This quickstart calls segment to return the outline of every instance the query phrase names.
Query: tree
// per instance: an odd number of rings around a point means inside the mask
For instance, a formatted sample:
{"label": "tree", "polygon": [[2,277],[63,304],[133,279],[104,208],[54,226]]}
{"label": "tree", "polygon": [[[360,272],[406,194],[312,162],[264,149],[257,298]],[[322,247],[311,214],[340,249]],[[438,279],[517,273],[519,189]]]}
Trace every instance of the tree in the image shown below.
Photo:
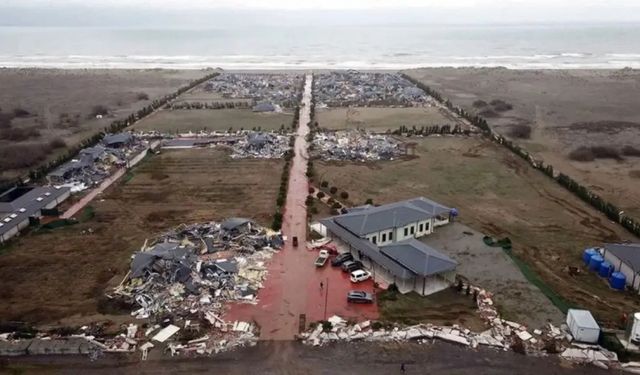
{"label": "tree", "polygon": [[313,194],[315,191],[316,190],[312,187],[308,187],[310,188],[308,190],[309,194]]}
{"label": "tree", "polygon": [[342,193],[341,191],[340,197],[345,200],[349,198],[349,194],[345,191],[343,191]]}
{"label": "tree", "polygon": [[368,198],[365,202],[365,204],[369,205],[373,205],[373,201],[372,198]]}
{"label": "tree", "polygon": [[328,187],[329,183],[326,181],[322,181],[321,183],[321,187],[325,188]]}
{"label": "tree", "polygon": [[320,190],[317,194],[317,198],[321,199],[325,197],[325,193],[321,191]]}
{"label": "tree", "polygon": [[332,187],[331,187],[329,191],[330,191],[331,194],[335,195],[337,193],[338,189],[338,188],[334,186]]}

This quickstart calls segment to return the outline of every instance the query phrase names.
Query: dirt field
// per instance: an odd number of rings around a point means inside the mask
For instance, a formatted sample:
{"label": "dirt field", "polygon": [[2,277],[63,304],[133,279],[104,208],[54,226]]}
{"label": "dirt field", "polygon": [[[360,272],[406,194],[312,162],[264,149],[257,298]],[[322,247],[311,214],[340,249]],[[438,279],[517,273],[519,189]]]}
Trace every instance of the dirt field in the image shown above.
{"label": "dirt field", "polygon": [[438,108],[432,107],[392,108],[386,108],[373,107],[369,108],[339,108],[321,109],[317,111],[316,116],[318,123],[321,128],[334,129],[338,130],[362,128],[377,132],[383,132],[396,130],[403,125],[409,127],[416,126],[416,127],[452,124],[452,121],[439,112]]}
{"label": "dirt field", "polygon": [[495,99],[504,100],[513,106],[512,110],[491,114],[487,119],[492,127],[508,137],[514,125],[527,125],[532,127],[531,139],[518,140],[528,149],[559,170],[571,176],[622,208],[630,215],[640,219],[640,157],[624,156],[622,161],[599,159],[589,162],[570,161],[567,154],[581,146],[610,146],[618,151],[625,146],[640,148],[640,113],[637,109],[640,95],[640,70],[565,70],[536,71],[497,69],[443,68],[412,70],[409,74],[441,92],[452,101],[470,111],[482,112],[492,107],[473,107],[476,100],[490,102]]}
{"label": "dirt field", "polygon": [[240,109],[221,109],[217,110],[162,110],[134,125],[132,130],[156,130],[169,133],[205,130],[212,131],[216,130],[223,131],[230,129],[237,130],[243,129],[248,130],[259,127],[264,130],[278,130],[284,125],[285,128],[290,128],[293,120],[293,115],[284,113],[255,113],[250,110]]}
{"label": "dirt field", "polygon": [[[36,69],[0,69],[0,108],[5,115],[18,111],[9,126],[0,124],[0,151],[8,152],[9,156],[0,152],[0,178],[12,178],[27,170],[31,166],[54,157],[64,150],[65,145],[71,145],[102,129],[115,119],[124,117],[150,103],[153,99],[170,93],[194,79],[200,78],[207,73],[200,71],[146,70],[58,70]],[[103,119],[97,120],[92,114],[95,106],[104,106],[108,113]],[[11,158],[10,155],[21,155],[20,159]],[[64,142],[52,143],[56,138]]]}
{"label": "dirt field", "polygon": [[165,151],[161,155],[151,156],[134,169],[132,176],[125,176],[122,181],[93,202],[96,217],[84,223],[46,233],[26,235],[20,238],[0,255],[0,282],[3,286],[0,296],[3,301],[0,307],[0,321],[23,320],[31,322],[72,325],[105,319],[100,313],[109,313],[99,306],[98,302],[107,287],[117,285],[128,270],[130,254],[141,246],[146,238],[150,238],[178,224],[216,220],[234,216],[249,217],[264,225],[270,225],[280,180],[283,162],[279,160],[233,160],[221,151],[210,149]]}
{"label": "dirt field", "polygon": [[[581,276],[571,277],[565,270],[566,265],[582,267],[581,254],[586,247],[600,244],[604,241],[632,239],[628,233],[611,222],[542,174],[534,170],[507,150],[481,138],[439,137],[420,140],[417,149],[418,158],[373,164],[315,163],[318,175],[338,187],[347,189],[352,202],[362,202],[371,197],[375,203],[386,203],[417,196],[425,196],[449,206],[458,208],[461,214],[459,221],[483,233],[495,236],[509,236],[514,244],[514,252],[532,266],[544,281],[569,302],[592,310],[598,318],[610,323],[617,322],[623,311],[630,313],[640,308],[640,302],[637,298],[612,291],[603,280],[585,272]],[[523,295],[518,298],[523,305],[530,301]],[[494,273],[501,273],[502,269],[494,269]]]}

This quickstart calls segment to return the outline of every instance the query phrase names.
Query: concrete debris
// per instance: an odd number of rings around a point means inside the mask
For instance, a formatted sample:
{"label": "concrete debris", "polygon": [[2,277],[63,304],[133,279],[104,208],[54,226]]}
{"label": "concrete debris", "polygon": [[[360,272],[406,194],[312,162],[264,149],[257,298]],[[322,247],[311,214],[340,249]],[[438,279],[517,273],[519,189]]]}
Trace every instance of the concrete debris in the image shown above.
{"label": "concrete debris", "polygon": [[212,148],[214,147],[223,148],[231,151],[231,157],[235,159],[246,158],[253,158],[270,159],[283,158],[287,152],[291,150],[290,143],[291,139],[290,135],[283,131],[277,132],[247,131],[219,133],[221,132],[207,132],[189,133],[176,135],[168,134],[162,134],[154,132],[144,133],[139,133],[139,137],[145,137],[151,139],[161,139],[160,146],[164,149]]}
{"label": "concrete debris", "polygon": [[152,340],[157,341],[162,343],[178,332],[180,328],[174,325],[169,325],[163,329],[155,335],[152,339]]}
{"label": "concrete debris", "polygon": [[75,158],[61,165],[46,176],[51,184],[58,186],[71,187],[72,193],[79,192],[98,184],[111,175],[115,170],[139,161],[139,155],[149,148],[149,142],[129,132],[114,134],[109,134],[105,136],[100,144],[80,150]]}
{"label": "concrete debris", "polygon": [[415,106],[435,103],[435,101],[422,90],[398,74],[392,73],[366,73],[353,70],[334,72],[316,75],[314,82],[314,95],[319,109],[327,106],[334,107],[359,106]]}
{"label": "concrete debris", "polygon": [[204,91],[219,93],[225,99],[250,99],[257,107],[261,104],[270,104],[271,106],[263,106],[271,111],[276,105],[289,108],[293,108],[299,103],[302,93],[302,87],[304,82],[303,75],[291,74],[241,74],[223,73],[204,84]]}
{"label": "concrete debris", "polygon": [[377,135],[361,131],[354,130],[352,131],[326,132],[319,132],[315,134],[313,141],[312,154],[324,160],[343,160],[358,161],[391,160],[403,154],[400,147],[400,143],[390,136],[384,135]]}

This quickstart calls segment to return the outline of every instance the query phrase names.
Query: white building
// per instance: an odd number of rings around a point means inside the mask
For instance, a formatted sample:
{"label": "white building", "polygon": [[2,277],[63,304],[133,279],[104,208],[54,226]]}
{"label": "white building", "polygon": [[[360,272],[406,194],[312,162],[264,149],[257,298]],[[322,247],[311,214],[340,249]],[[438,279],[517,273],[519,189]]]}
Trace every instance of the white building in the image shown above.
{"label": "white building", "polygon": [[627,285],[640,292],[640,244],[605,244],[603,251],[603,258],[612,265],[615,271],[622,272],[625,276]]}
{"label": "white building", "polygon": [[395,283],[402,293],[415,291],[422,295],[427,295],[447,288],[454,280],[457,263],[445,255],[415,239],[432,233],[436,227],[447,224],[450,219],[451,209],[422,197],[376,207],[368,205],[351,209],[347,214],[327,218],[314,225],[314,229],[323,235],[332,238],[348,247],[349,251],[371,271],[375,280],[388,284]]}
{"label": "white building", "polygon": [[30,224],[31,220],[38,219],[43,216],[42,210],[52,209],[70,196],[70,188],[52,187],[16,187],[0,195],[0,243],[4,242],[16,235]]}

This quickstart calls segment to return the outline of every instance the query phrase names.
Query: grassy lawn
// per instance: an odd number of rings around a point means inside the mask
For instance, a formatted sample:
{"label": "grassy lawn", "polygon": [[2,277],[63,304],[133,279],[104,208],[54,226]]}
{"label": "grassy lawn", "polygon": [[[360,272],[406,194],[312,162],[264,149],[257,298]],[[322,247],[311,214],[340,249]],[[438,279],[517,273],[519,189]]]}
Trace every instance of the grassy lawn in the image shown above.
{"label": "grassy lawn", "polygon": [[385,132],[389,130],[393,131],[403,125],[408,127],[417,126],[415,127],[427,126],[451,124],[451,121],[446,118],[434,107],[405,108],[384,108],[372,107],[370,108],[338,108],[322,109],[317,111],[317,120],[320,127],[337,130],[362,128],[377,132]]}
{"label": "grassy lawn", "polygon": [[279,113],[255,113],[250,110],[238,109],[221,109],[219,110],[163,110],[151,116],[136,124],[133,128],[135,130],[154,130],[171,133],[203,130],[214,131],[224,131],[230,128],[234,130],[249,130],[255,128],[260,128],[263,130],[279,130],[281,126],[290,127],[294,118],[291,114]]}

